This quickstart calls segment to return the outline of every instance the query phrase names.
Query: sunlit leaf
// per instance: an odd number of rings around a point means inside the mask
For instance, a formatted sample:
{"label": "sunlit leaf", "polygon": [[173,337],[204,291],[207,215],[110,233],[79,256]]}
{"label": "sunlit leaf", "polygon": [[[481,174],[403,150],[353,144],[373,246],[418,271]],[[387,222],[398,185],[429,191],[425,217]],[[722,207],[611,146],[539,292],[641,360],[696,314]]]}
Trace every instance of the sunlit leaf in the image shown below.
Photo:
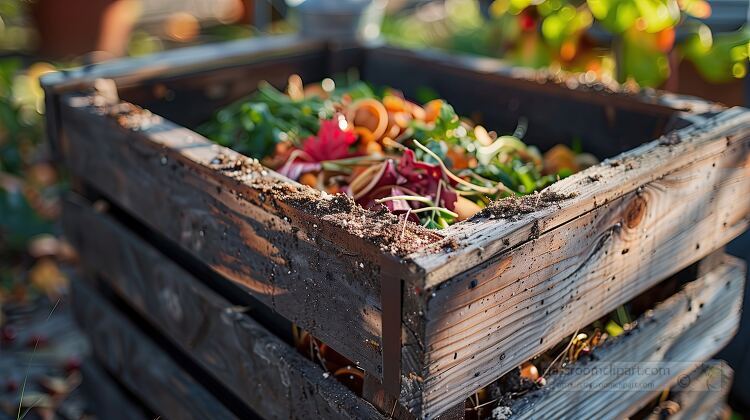
{"label": "sunlit leaf", "polygon": [[624,329],[614,321],[613,320],[609,320],[605,327],[605,331],[606,330],[608,335],[612,337],[616,337],[623,334],[624,333]]}
{"label": "sunlit leaf", "polygon": [[655,33],[671,27],[677,24],[680,18],[680,10],[676,0],[634,0],[640,15],[644,24],[643,30],[651,33]]}
{"label": "sunlit leaf", "polygon": [[[730,81],[734,78],[740,78],[745,77],[747,70],[747,51],[750,40],[750,29],[746,27],[734,33],[724,33],[713,36],[711,44],[701,40],[701,33],[691,33],[685,43],[681,46],[681,50],[686,59],[690,60],[702,76],[712,83],[718,83]],[[704,36],[707,31],[703,30]]]}
{"label": "sunlit leaf", "polygon": [[509,9],[511,13],[516,14],[520,13],[522,11],[526,8],[530,6],[531,6],[532,2],[531,0],[510,0],[510,7]]}
{"label": "sunlit leaf", "polygon": [[543,36],[554,44],[558,44],[561,43],[561,39],[564,32],[566,21],[558,14],[554,14],[549,16],[544,19],[541,27]]}
{"label": "sunlit leaf", "polygon": [[700,24],[691,28],[690,28],[682,44],[682,50],[685,55],[693,57],[697,57],[706,54],[711,50],[713,43],[713,35],[709,27],[704,24]]}
{"label": "sunlit leaf", "polygon": [[502,16],[506,14],[510,7],[510,0],[495,0],[491,5],[489,9],[491,16],[497,18]]}
{"label": "sunlit leaf", "polygon": [[608,15],[614,6],[614,0],[587,0],[587,4],[589,8],[592,13],[597,19],[602,20],[606,19]]}
{"label": "sunlit leaf", "polygon": [[710,4],[704,0],[677,0],[681,10],[682,10],[687,14],[691,16],[695,17],[699,19],[706,19],[711,16],[712,10]]}
{"label": "sunlit leaf", "polygon": [[624,36],[623,49],[623,55],[622,66],[626,77],[635,80],[640,86],[658,86],[662,83],[669,77],[670,71],[669,62],[666,54],[658,49],[658,35],[640,32],[632,30]]}
{"label": "sunlit leaf", "polygon": [[639,16],[639,12],[633,0],[587,0],[587,3],[594,17],[608,30],[616,34],[622,33],[634,25]]}

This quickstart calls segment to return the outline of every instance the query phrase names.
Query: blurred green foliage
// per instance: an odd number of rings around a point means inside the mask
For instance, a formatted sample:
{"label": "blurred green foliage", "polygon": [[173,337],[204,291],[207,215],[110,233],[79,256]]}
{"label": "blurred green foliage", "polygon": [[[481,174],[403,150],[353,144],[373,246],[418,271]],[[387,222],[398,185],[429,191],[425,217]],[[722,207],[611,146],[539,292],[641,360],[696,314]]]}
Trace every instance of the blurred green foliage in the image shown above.
{"label": "blurred green foliage", "polygon": [[[40,235],[57,233],[56,218],[59,212],[59,198],[66,187],[64,177],[60,177],[51,162],[44,135],[44,94],[39,84],[39,76],[60,66],[37,61],[33,55],[37,42],[37,34],[28,12],[29,0],[0,0],[0,305],[5,292],[25,283],[29,262],[29,248]],[[142,55],[193,44],[229,40],[253,36],[258,32],[244,24],[219,24],[213,22],[204,26],[196,21],[198,30],[194,36],[183,39],[169,39],[161,26],[137,28],[131,33],[126,52],[131,56]],[[65,63],[64,67],[80,66],[86,57],[79,57]]]}
{"label": "blurred green foliage", "polygon": [[512,64],[537,68],[548,66],[574,72],[589,72],[604,81],[615,80],[622,82],[632,80],[643,86],[659,86],[670,76],[670,64],[683,59],[690,60],[707,81],[716,83],[744,77],[747,70],[750,29],[745,28],[735,33],[713,35],[708,27],[699,20],[710,16],[711,8],[707,0],[494,0],[489,7],[489,19],[482,16],[475,0],[446,0],[444,4],[437,2],[420,7],[413,13],[386,17],[383,33],[390,42],[411,47],[431,46],[457,51],[503,58]]}
{"label": "blurred green foliage", "polygon": [[33,45],[36,40],[36,33],[32,27],[26,22],[25,7],[25,2],[18,0],[0,0],[0,51],[28,51]]}
{"label": "blurred green foliage", "polygon": [[0,62],[0,172],[8,174],[20,175],[23,168],[24,158],[31,153],[41,139],[43,132],[42,126],[43,94],[38,84],[38,76],[47,71],[51,70],[51,66],[41,63],[31,66],[28,71],[22,71],[22,61],[17,58],[2,58]]}
{"label": "blurred green foliage", "polygon": [[43,136],[42,118],[43,106],[43,95],[38,83],[39,75],[51,69],[50,64],[38,63],[24,70],[20,59],[14,58],[0,59],[0,216],[0,250],[4,249],[8,252],[18,251],[22,249],[27,239],[34,235],[52,231],[51,223],[35,211],[29,198],[43,200],[45,195],[50,196],[50,185],[40,185],[37,180],[25,179],[31,166],[38,164],[46,164],[44,153],[39,146]]}
{"label": "blurred green foliage", "polygon": [[709,31],[699,29],[691,34],[681,46],[682,53],[694,63],[696,67],[707,80],[713,82],[720,82],[728,79],[729,74],[735,78],[744,78],[747,72],[747,63],[750,46],[747,42],[750,38],[750,28],[744,27],[740,32],[721,34],[712,37]]}
{"label": "blurred green foliage", "polygon": [[[34,61],[29,54],[35,48],[36,32],[28,15],[29,2],[22,0],[0,0],[0,259],[4,260],[0,267],[0,277],[6,277],[10,262],[23,253],[30,238],[42,233],[53,233],[55,210],[60,190],[64,188],[51,165],[44,139],[43,117],[44,111],[44,95],[39,83],[39,77],[46,72],[55,70],[55,66],[41,62],[29,65]],[[165,38],[163,28],[135,29],[130,35],[127,51],[131,56],[148,54],[172,48],[198,43],[215,42],[254,36],[257,31],[244,24],[212,24],[200,27],[196,36],[181,42]],[[66,63],[65,67],[80,65],[81,58]]]}

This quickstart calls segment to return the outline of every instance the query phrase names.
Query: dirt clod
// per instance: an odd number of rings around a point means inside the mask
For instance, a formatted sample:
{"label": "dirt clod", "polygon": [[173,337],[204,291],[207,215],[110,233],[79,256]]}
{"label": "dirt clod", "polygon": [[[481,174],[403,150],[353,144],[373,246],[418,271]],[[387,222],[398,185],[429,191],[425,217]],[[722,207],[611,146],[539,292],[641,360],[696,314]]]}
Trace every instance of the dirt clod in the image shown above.
{"label": "dirt clod", "polygon": [[665,146],[673,146],[679,144],[682,140],[679,135],[675,132],[671,132],[660,138],[659,144]]}
{"label": "dirt clod", "polygon": [[529,238],[531,240],[539,238],[540,232],[539,220],[535,220],[532,226],[530,231]]}
{"label": "dirt clod", "polygon": [[589,183],[593,183],[598,181],[601,180],[602,176],[603,175],[597,174],[593,174],[595,175],[590,175],[586,177],[586,179]]}
{"label": "dirt clod", "polygon": [[399,256],[403,256],[439,242],[443,239],[442,235],[409,221],[384,209],[377,211],[366,210],[354,202],[352,198],[344,194],[330,194],[322,193],[317,197],[309,197],[308,193],[317,195],[318,191],[311,188],[304,188],[308,191],[301,195],[296,194],[285,197],[286,201],[297,207],[302,208],[325,221],[338,226],[350,233],[378,246],[381,250]]}
{"label": "dirt clod", "polygon": [[519,197],[508,197],[493,202],[484,209],[468,220],[477,220],[489,218],[514,219],[521,215],[534,212],[566,200],[575,196],[575,194],[564,194],[548,191]]}
{"label": "dirt clod", "polygon": [[537,388],[534,382],[520,375],[520,369],[517,367],[499,379],[488,386],[491,400],[497,400],[497,406],[502,406],[509,407],[513,404],[514,395],[523,394]]}
{"label": "dirt clod", "polygon": [[101,115],[105,115],[114,118],[121,127],[135,131],[145,130],[163,121],[160,117],[150,112],[150,111],[128,102],[122,102],[112,103],[110,98],[105,96],[94,90],[89,97],[90,105],[94,107]]}

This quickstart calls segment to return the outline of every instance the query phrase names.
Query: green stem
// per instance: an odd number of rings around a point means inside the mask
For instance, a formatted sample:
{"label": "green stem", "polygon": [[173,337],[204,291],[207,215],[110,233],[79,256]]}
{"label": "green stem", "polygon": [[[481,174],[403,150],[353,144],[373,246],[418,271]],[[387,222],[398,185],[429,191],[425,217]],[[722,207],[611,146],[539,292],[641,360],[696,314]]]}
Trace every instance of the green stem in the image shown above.
{"label": "green stem", "polygon": [[437,211],[451,216],[452,217],[457,218],[458,216],[459,215],[445,208],[441,207],[434,206],[430,206],[412,210],[412,213],[420,213],[428,211]]}
{"label": "green stem", "polygon": [[384,202],[391,201],[401,200],[410,201],[416,201],[428,204],[433,204],[432,200],[426,197],[418,196],[410,196],[403,195],[399,196],[392,196],[374,200],[379,204]]}

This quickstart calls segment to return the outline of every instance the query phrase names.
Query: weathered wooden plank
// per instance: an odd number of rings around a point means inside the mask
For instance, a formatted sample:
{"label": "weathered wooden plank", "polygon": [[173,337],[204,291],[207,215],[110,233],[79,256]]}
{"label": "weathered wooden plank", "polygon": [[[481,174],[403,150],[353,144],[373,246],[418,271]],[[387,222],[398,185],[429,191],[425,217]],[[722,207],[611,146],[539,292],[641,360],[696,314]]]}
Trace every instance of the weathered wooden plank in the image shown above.
{"label": "weathered wooden plank", "polygon": [[636,412],[661,391],[685,376],[718,351],[730,340],[738,328],[745,277],[745,265],[742,261],[728,257],[725,264],[685,286],[681,291],[657,306],[638,320],[638,327],[630,333],[609,342],[595,351],[596,359],[589,361],[579,361],[560,373],[550,376],[546,387],[523,397],[511,407],[515,418],[624,418]]}
{"label": "weathered wooden plank", "polygon": [[424,389],[426,406],[439,411],[441,407],[464,399],[473,390],[485,385],[519,364],[550,347],[567,335],[600,317],[672,274],[714,251],[745,230],[750,223],[750,200],[738,198],[750,196],[750,137],[737,137],[730,141],[722,140],[713,154],[706,153],[686,166],[666,174],[567,223],[452,279],[431,294],[427,304],[425,334],[426,361]]}
{"label": "weathered wooden plank", "polygon": [[716,420],[720,418],[717,414],[722,411],[732,385],[732,380],[734,373],[730,366],[720,360],[710,360],[689,374],[679,377],[675,386],[670,389],[670,397],[666,402],[658,405],[647,418],[647,420],[658,420],[664,418],[664,414],[677,410],[668,417],[673,420],[688,419],[709,419]]}
{"label": "weathered wooden plank", "polygon": [[284,36],[260,37],[223,43],[219,46],[210,44],[172,50],[144,56],[102,62],[75,69],[63,70],[45,75],[41,79],[42,85],[58,93],[88,87],[98,78],[115,79],[120,87],[134,86],[146,81],[188,74],[195,74],[215,69],[241,65],[254,61],[269,60],[281,56],[324,48],[325,41],[297,35],[282,35]]}
{"label": "weathered wooden plank", "polygon": [[84,361],[81,370],[83,378],[81,387],[90,404],[90,408],[98,418],[116,420],[131,420],[151,418],[157,417],[148,413],[142,406],[140,402],[133,399],[121,387],[99,364],[92,359]]}
{"label": "weathered wooden plank", "polygon": [[101,278],[160,331],[260,415],[267,418],[381,418],[376,409],[353,394],[331,376],[327,378],[318,366],[305,359],[292,348],[270,333],[244,312],[252,313],[252,308],[237,308],[190,274],[105,214],[98,214],[80,198],[66,202],[63,219],[66,233],[81,254],[84,265]]}
{"label": "weathered wooden plank", "polygon": [[639,145],[658,136],[676,113],[672,107],[662,105],[661,94],[653,93],[630,94],[607,91],[604,86],[588,87],[574,76],[568,79],[557,81],[561,76],[547,75],[535,70],[514,68],[499,60],[447,54],[443,52],[426,50],[408,50],[390,47],[369,49],[362,72],[365,79],[377,85],[394,86],[403,90],[407,96],[417,97],[419,90],[428,87],[445,99],[462,115],[477,119],[488,128],[501,132],[513,132],[520,118],[528,120],[528,130],[523,140],[545,150],[559,143],[568,144],[574,138],[579,140],[586,151],[601,157],[610,157]]}
{"label": "weathered wooden plank", "polygon": [[89,66],[47,74],[40,81],[45,90],[45,102],[47,109],[47,136],[52,147],[58,148],[57,133],[60,127],[58,107],[62,93],[83,90],[91,86],[97,78],[108,78],[114,80],[123,99],[134,102],[182,125],[194,126],[204,121],[219,108],[256,90],[259,80],[265,80],[279,87],[285,86],[289,74],[297,73],[305,80],[319,80],[327,76],[325,65],[328,54],[325,41],[291,35],[243,40],[225,43],[219,48],[212,44],[168,51],[143,57],[122,59],[93,64]]}
{"label": "weathered wooden plank", "polygon": [[72,305],[77,320],[91,340],[93,353],[99,362],[122,381],[123,385],[147,405],[151,411],[169,418],[197,419],[216,418],[238,418],[170,358],[155,344],[134,326],[114,307],[106,303],[79,280],[72,282],[74,304]]}
{"label": "weathered wooden plank", "polygon": [[231,157],[237,154],[219,147],[190,131],[163,120],[144,131],[136,132],[122,127],[113,119],[103,117],[90,108],[66,104],[62,106],[65,157],[72,173],[93,187],[141,222],[182,246],[218,273],[243,286],[251,295],[322,340],[376,376],[382,376],[379,275],[388,265],[386,256],[358,237],[273,198],[272,190],[267,192],[252,185],[253,179],[236,179],[211,168],[210,163],[220,151]]}
{"label": "weathered wooden plank", "polygon": [[[503,60],[466,54],[458,54],[434,48],[405,48],[386,45],[381,45],[371,49],[370,59],[402,64],[405,68],[417,64],[439,67],[439,72],[453,73],[460,79],[468,73],[473,73],[472,78],[488,80],[492,79],[507,85],[520,87],[530,92],[540,93],[544,96],[548,95],[573,97],[579,101],[619,107],[638,111],[646,114],[669,115],[678,110],[693,113],[701,113],[720,110],[725,108],[719,104],[696,97],[651,89],[635,89],[614,83],[605,83],[599,80],[587,81],[579,74],[567,72],[554,72],[549,70],[515,66]],[[426,78],[422,86],[431,86]],[[371,63],[366,63],[366,69],[373,68]],[[429,74],[424,75],[429,78]]]}
{"label": "weathered wooden plank", "polygon": [[266,81],[280,89],[285,89],[290,74],[298,74],[304,81],[316,81],[321,80],[328,75],[325,71],[326,55],[323,44],[313,46],[306,44],[304,49],[298,47],[289,51],[281,49],[276,51],[277,57],[249,56],[243,64],[201,72],[168,76],[161,75],[151,80],[142,80],[136,85],[118,88],[121,99],[134,103],[182,126],[194,127],[206,121],[219,109],[228,104],[255,92],[260,81]]}
{"label": "weathered wooden plank", "polygon": [[[530,134],[544,145],[563,136],[563,132],[572,130],[570,117],[581,119],[581,114],[596,114],[604,118],[583,118],[588,123],[574,133],[585,142],[599,129],[607,132],[607,141],[591,142],[592,151],[612,150],[614,135],[620,140],[619,151],[628,148],[626,144],[636,145],[645,137],[654,137],[654,128],[660,126],[678,109],[708,108],[705,101],[652,91],[636,94],[613,92],[604,85],[580,83],[577,78],[515,68],[495,59],[451,55],[444,52],[402,49],[330,40],[316,40],[293,35],[260,38],[224,43],[220,49],[213,46],[199,46],[156,54],[152,56],[118,60],[44,76],[42,84],[55,92],[81,88],[99,78],[113,78],[122,91],[122,97],[147,107],[175,121],[182,122],[180,109],[188,113],[209,111],[216,93],[228,92],[232,98],[250,93],[246,87],[258,71],[263,71],[263,63],[272,63],[281,57],[297,57],[297,72],[305,73],[304,56],[314,54],[322,67],[328,61],[328,75],[335,75],[355,67],[373,81],[401,87],[413,95],[421,87],[442,88],[447,99],[461,108],[463,104],[478,104],[477,96],[489,95],[508,107],[482,105],[480,110],[494,121],[493,112],[499,111],[503,122],[513,126],[519,116],[535,119],[558,118],[568,124],[537,124]],[[204,93],[180,98],[173,96],[187,86]],[[276,74],[265,72],[269,78],[286,76],[287,70],[281,69]],[[557,107],[550,112],[540,112],[539,105]],[[584,107],[574,113],[571,107]],[[420,71],[429,65],[430,72]],[[503,96],[494,95],[498,91],[503,91]],[[198,121],[194,117],[184,121]],[[483,82],[489,81],[491,89]],[[504,124],[494,128],[504,129]]]}
{"label": "weathered wooden plank", "polygon": [[512,218],[494,218],[482,217],[455,224],[443,232],[458,243],[454,251],[432,252],[416,252],[410,256],[426,273],[426,288],[435,287],[444,281],[526,241],[531,237],[542,234],[575,218],[599,207],[683,167],[738,145],[740,153],[748,153],[741,148],[747,148],[747,134],[750,130],[750,112],[743,108],[732,108],[715,116],[671,133],[667,136],[645,144],[557,182],[544,191],[565,196],[575,195],[567,200],[560,200],[550,205],[541,200],[538,210]]}

